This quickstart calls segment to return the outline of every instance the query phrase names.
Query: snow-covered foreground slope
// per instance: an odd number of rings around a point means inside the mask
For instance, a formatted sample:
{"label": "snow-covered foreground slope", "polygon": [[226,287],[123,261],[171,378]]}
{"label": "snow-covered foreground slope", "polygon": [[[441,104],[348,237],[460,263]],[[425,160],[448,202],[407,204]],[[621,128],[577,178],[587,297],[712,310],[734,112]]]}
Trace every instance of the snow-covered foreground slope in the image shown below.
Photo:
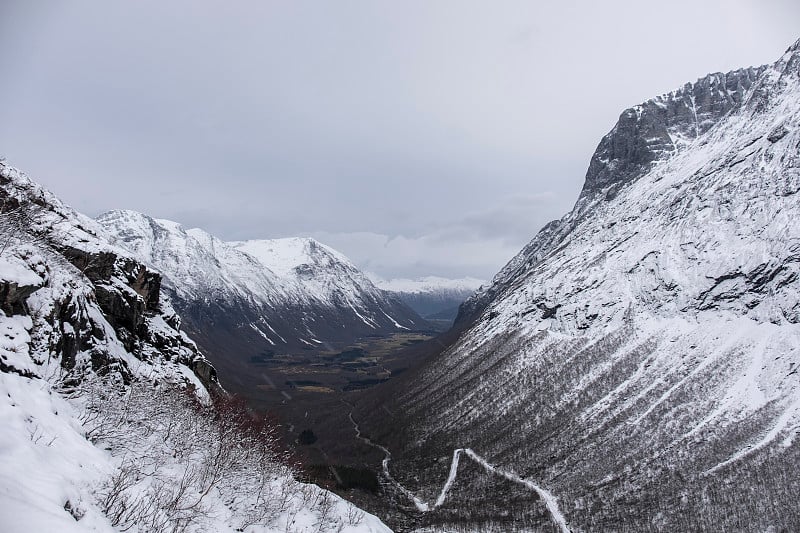
{"label": "snow-covered foreground slope", "polygon": [[179,327],[179,319],[160,289],[162,277],[103,239],[103,231],[95,222],[71,210],[25,176],[0,161],[0,427],[0,531],[11,533],[38,531],[283,531],[346,531],[383,532],[389,530],[377,520],[318,487],[296,482],[274,446],[267,428],[232,403],[211,403],[212,395],[221,396],[214,370]]}
{"label": "snow-covered foreground slope", "polygon": [[97,392],[107,392],[107,385],[88,384],[67,390],[43,381],[0,372],[0,422],[3,426],[0,441],[4,461],[0,469],[0,529],[6,533],[109,531],[132,531],[150,533],[159,531],[338,532],[390,532],[379,520],[318,486],[295,482],[291,471],[270,454],[265,458],[243,444],[240,435],[221,431],[214,419],[186,402],[187,398],[165,389],[135,382],[126,392],[97,403]]}
{"label": "snow-covered foreground slope", "polygon": [[329,350],[347,345],[364,336],[384,336],[426,327],[425,322],[414,312],[391,295],[378,289],[346,257],[313,239],[301,238],[226,243],[199,229],[184,229],[180,224],[130,211],[111,211],[97,218],[114,243],[163,274],[165,288],[170,294],[188,332],[227,377],[236,379],[227,382],[231,387],[253,375],[252,359],[277,354],[304,354],[311,350]]}
{"label": "snow-covered foreground slope", "polygon": [[[416,493],[432,497],[447,473],[422,466],[456,448],[470,447],[496,465],[519,472],[554,495],[571,528],[578,531],[736,531],[798,530],[800,519],[795,503],[800,494],[796,473],[800,459],[800,223],[800,41],[772,66],[712,76],[626,111],[593,156],[583,191],[572,213],[549,225],[482,291],[462,308],[462,318],[475,323],[450,349],[405,382],[405,392],[386,412],[399,413],[404,450],[394,450],[395,477],[417,473]],[[495,518],[469,510],[463,514],[478,522]],[[473,506],[492,499],[485,493],[474,495]],[[515,510],[520,526],[535,519]],[[386,422],[372,417],[370,428]]]}

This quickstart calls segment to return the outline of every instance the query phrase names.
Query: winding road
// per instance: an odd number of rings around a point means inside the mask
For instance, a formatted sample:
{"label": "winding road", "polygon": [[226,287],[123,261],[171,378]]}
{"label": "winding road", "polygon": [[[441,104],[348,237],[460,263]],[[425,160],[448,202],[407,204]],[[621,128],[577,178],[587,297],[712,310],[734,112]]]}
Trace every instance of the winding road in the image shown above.
{"label": "winding road", "polygon": [[348,415],[356,434],[356,438],[368,445],[382,451],[384,455],[382,462],[382,473],[395,487],[411,500],[420,512],[428,512],[444,504],[448,493],[456,479],[460,457],[463,453],[489,473],[497,475],[537,493],[545,505],[554,524],[560,529],[561,533],[571,533],[565,517],[559,510],[556,497],[550,492],[536,484],[513,473],[500,468],[490,463],[470,448],[459,448],[454,450],[448,477],[436,501],[431,505],[422,500],[392,477],[388,467],[391,457],[391,452],[385,447],[372,441],[368,438],[363,436],[359,426],[354,419],[351,411]]}

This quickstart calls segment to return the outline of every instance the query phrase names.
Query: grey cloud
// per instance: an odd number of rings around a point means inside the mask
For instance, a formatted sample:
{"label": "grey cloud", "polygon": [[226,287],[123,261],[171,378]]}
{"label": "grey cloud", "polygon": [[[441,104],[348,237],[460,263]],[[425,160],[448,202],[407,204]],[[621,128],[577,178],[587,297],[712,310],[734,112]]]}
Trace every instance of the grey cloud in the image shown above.
{"label": "grey cloud", "polygon": [[364,270],[379,273],[385,277],[420,277],[428,275],[432,272],[439,272],[446,276],[455,277],[471,276],[486,279],[490,279],[497,269],[498,259],[501,264],[510,259],[518,250],[519,246],[511,245],[498,238],[443,239],[437,234],[409,237],[401,235],[393,236],[367,232],[351,233],[332,233],[320,232],[312,236],[342,251]]}
{"label": "grey cloud", "polygon": [[371,2],[270,2],[247,0],[226,5],[206,0],[48,3],[7,0],[0,7],[0,152],[77,208],[92,215],[113,208],[130,208],[204,228],[226,239],[326,234],[381,275],[454,274],[487,277],[509,259],[544,223],[567,212],[577,196],[590,155],[622,109],[712,71],[772,61],[795,39],[800,4],[783,0],[641,2],[635,1],[534,3],[517,0],[499,3],[464,1],[375,3]]}
{"label": "grey cloud", "polygon": [[434,231],[417,235],[400,234],[392,235],[370,232],[337,233],[319,232],[310,235],[341,250],[363,269],[381,273],[391,277],[412,276],[424,276],[431,272],[453,277],[472,276],[488,279],[527,242],[538,229],[551,219],[551,209],[546,208],[556,199],[553,193],[546,192],[538,194],[514,196],[481,211],[471,212],[448,221],[442,221]]}

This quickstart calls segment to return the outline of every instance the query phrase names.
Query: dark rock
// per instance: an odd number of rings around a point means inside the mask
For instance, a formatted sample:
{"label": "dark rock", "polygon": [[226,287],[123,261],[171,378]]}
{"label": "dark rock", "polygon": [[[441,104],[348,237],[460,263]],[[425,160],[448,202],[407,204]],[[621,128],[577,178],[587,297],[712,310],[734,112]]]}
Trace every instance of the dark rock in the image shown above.
{"label": "dark rock", "polygon": [[[88,371],[101,375],[114,373],[127,383],[133,378],[132,372],[113,346],[117,339],[132,356],[156,365],[167,362],[183,364],[196,370],[201,380],[211,388],[219,389],[216,379],[216,371],[201,355],[192,341],[179,330],[180,322],[168,304],[162,313],[161,296],[161,276],[134,259],[117,253],[81,217],[24,175],[0,161],[0,211],[3,215],[0,230],[9,237],[15,254],[27,261],[26,250],[34,250],[33,257],[42,264],[31,266],[44,280],[36,286],[20,286],[12,281],[0,281],[0,308],[7,313],[30,313],[24,304],[27,297],[45,284],[50,268],[61,273],[45,315],[33,316],[32,344],[37,344],[37,355],[56,358],[64,370],[63,383],[78,385]],[[113,328],[115,335],[109,335],[107,323]],[[15,371],[1,367],[0,371]]]}
{"label": "dark rock", "polygon": [[785,126],[781,125],[777,127],[768,135],[767,140],[771,143],[776,143],[788,134],[790,132]]}
{"label": "dark rock", "polygon": [[59,246],[61,254],[90,280],[93,282],[101,280],[108,280],[112,277],[117,257],[115,254],[108,252],[101,252],[94,254],[84,250],[65,245]]}
{"label": "dark rock", "polygon": [[70,514],[76,521],[80,521],[85,515],[85,510],[78,506],[73,504],[68,499],[64,505],[64,510]]}
{"label": "dark rock", "polygon": [[209,391],[219,390],[219,384],[216,370],[205,358],[197,358],[192,364],[191,368],[200,380]]}
{"label": "dark rock", "polygon": [[599,190],[611,187],[609,200],[614,196],[616,189],[637,179],[647,173],[655,162],[666,158],[678,148],[680,142],[696,138],[706,132],[722,117],[742,104],[745,93],[766,67],[759,67],[709,75],[668,94],[648,101],[624,111],[615,126],[601,141],[592,157],[586,176],[582,196],[591,196]]}
{"label": "dark rock", "polygon": [[35,285],[20,285],[16,282],[0,280],[0,309],[8,315],[26,314],[27,310],[25,302],[28,297],[34,292],[42,287],[43,283]]}
{"label": "dark rock", "polygon": [[557,311],[561,306],[559,303],[552,307],[548,307],[545,303],[541,303],[537,305],[542,312],[541,319],[547,319],[555,317]]}

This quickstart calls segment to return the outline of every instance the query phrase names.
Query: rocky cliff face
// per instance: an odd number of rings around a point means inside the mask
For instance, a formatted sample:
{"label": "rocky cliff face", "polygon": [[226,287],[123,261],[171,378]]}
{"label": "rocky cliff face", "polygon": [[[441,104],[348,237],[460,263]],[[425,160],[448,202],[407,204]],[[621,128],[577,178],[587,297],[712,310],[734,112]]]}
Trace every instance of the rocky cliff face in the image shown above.
{"label": "rocky cliff face", "polygon": [[179,330],[180,321],[161,291],[161,277],[122,251],[109,245],[94,222],[63,205],[57,198],[5,163],[0,163],[0,224],[2,275],[0,282],[0,306],[7,320],[21,320],[31,344],[17,360],[3,360],[3,370],[33,377],[58,373],[64,381],[79,382],[87,374],[117,374],[124,382],[145,372],[157,379],[168,379],[203,389],[217,387],[215,370],[197,350],[193,342]]}
{"label": "rocky cliff face", "polygon": [[668,94],[655,98],[624,111],[613,129],[601,141],[591,159],[584,186],[582,196],[590,196],[600,191],[611,197],[620,187],[630,183],[647,173],[657,161],[665,160],[713,127],[725,115],[741,106],[745,95],[766,67],[759,67],[709,75]]}
{"label": "rocky cliff face", "polygon": [[536,235],[534,239],[495,276],[492,283],[466,301],[456,321],[462,326],[476,319],[494,297],[506,286],[512,284],[525,268],[540,261],[551,250],[565,240],[578,223],[597,205],[613,199],[620,189],[633,183],[651,170],[659,163],[686,149],[692,142],[712,128],[726,115],[741,108],[748,90],[768,67],[762,66],[709,75],[672,92],[657,97],[623,111],[616,125],[600,142],[591,159],[580,196],[573,210],[561,219],[549,223]]}
{"label": "rocky cliff face", "polygon": [[[462,321],[473,324],[448,350],[394,388],[384,413],[392,413],[397,431],[383,431],[383,441],[394,445],[393,475],[430,502],[440,490],[452,449],[470,447],[490,461],[552,491],[573,531],[788,531],[800,528],[800,517],[792,504],[800,488],[792,475],[800,460],[797,436],[800,425],[800,313],[800,210],[800,42],[772,66],[713,76],[627,111],[593,156],[586,185],[573,211],[545,228],[496,276],[492,286],[462,307]],[[512,516],[516,527],[548,528],[548,518],[533,505],[514,505],[523,494],[503,481],[473,470],[459,471],[451,504],[425,516],[430,522],[486,524]],[[368,426],[374,439],[387,422],[373,414]],[[357,415],[369,419],[370,413],[365,404]]]}

